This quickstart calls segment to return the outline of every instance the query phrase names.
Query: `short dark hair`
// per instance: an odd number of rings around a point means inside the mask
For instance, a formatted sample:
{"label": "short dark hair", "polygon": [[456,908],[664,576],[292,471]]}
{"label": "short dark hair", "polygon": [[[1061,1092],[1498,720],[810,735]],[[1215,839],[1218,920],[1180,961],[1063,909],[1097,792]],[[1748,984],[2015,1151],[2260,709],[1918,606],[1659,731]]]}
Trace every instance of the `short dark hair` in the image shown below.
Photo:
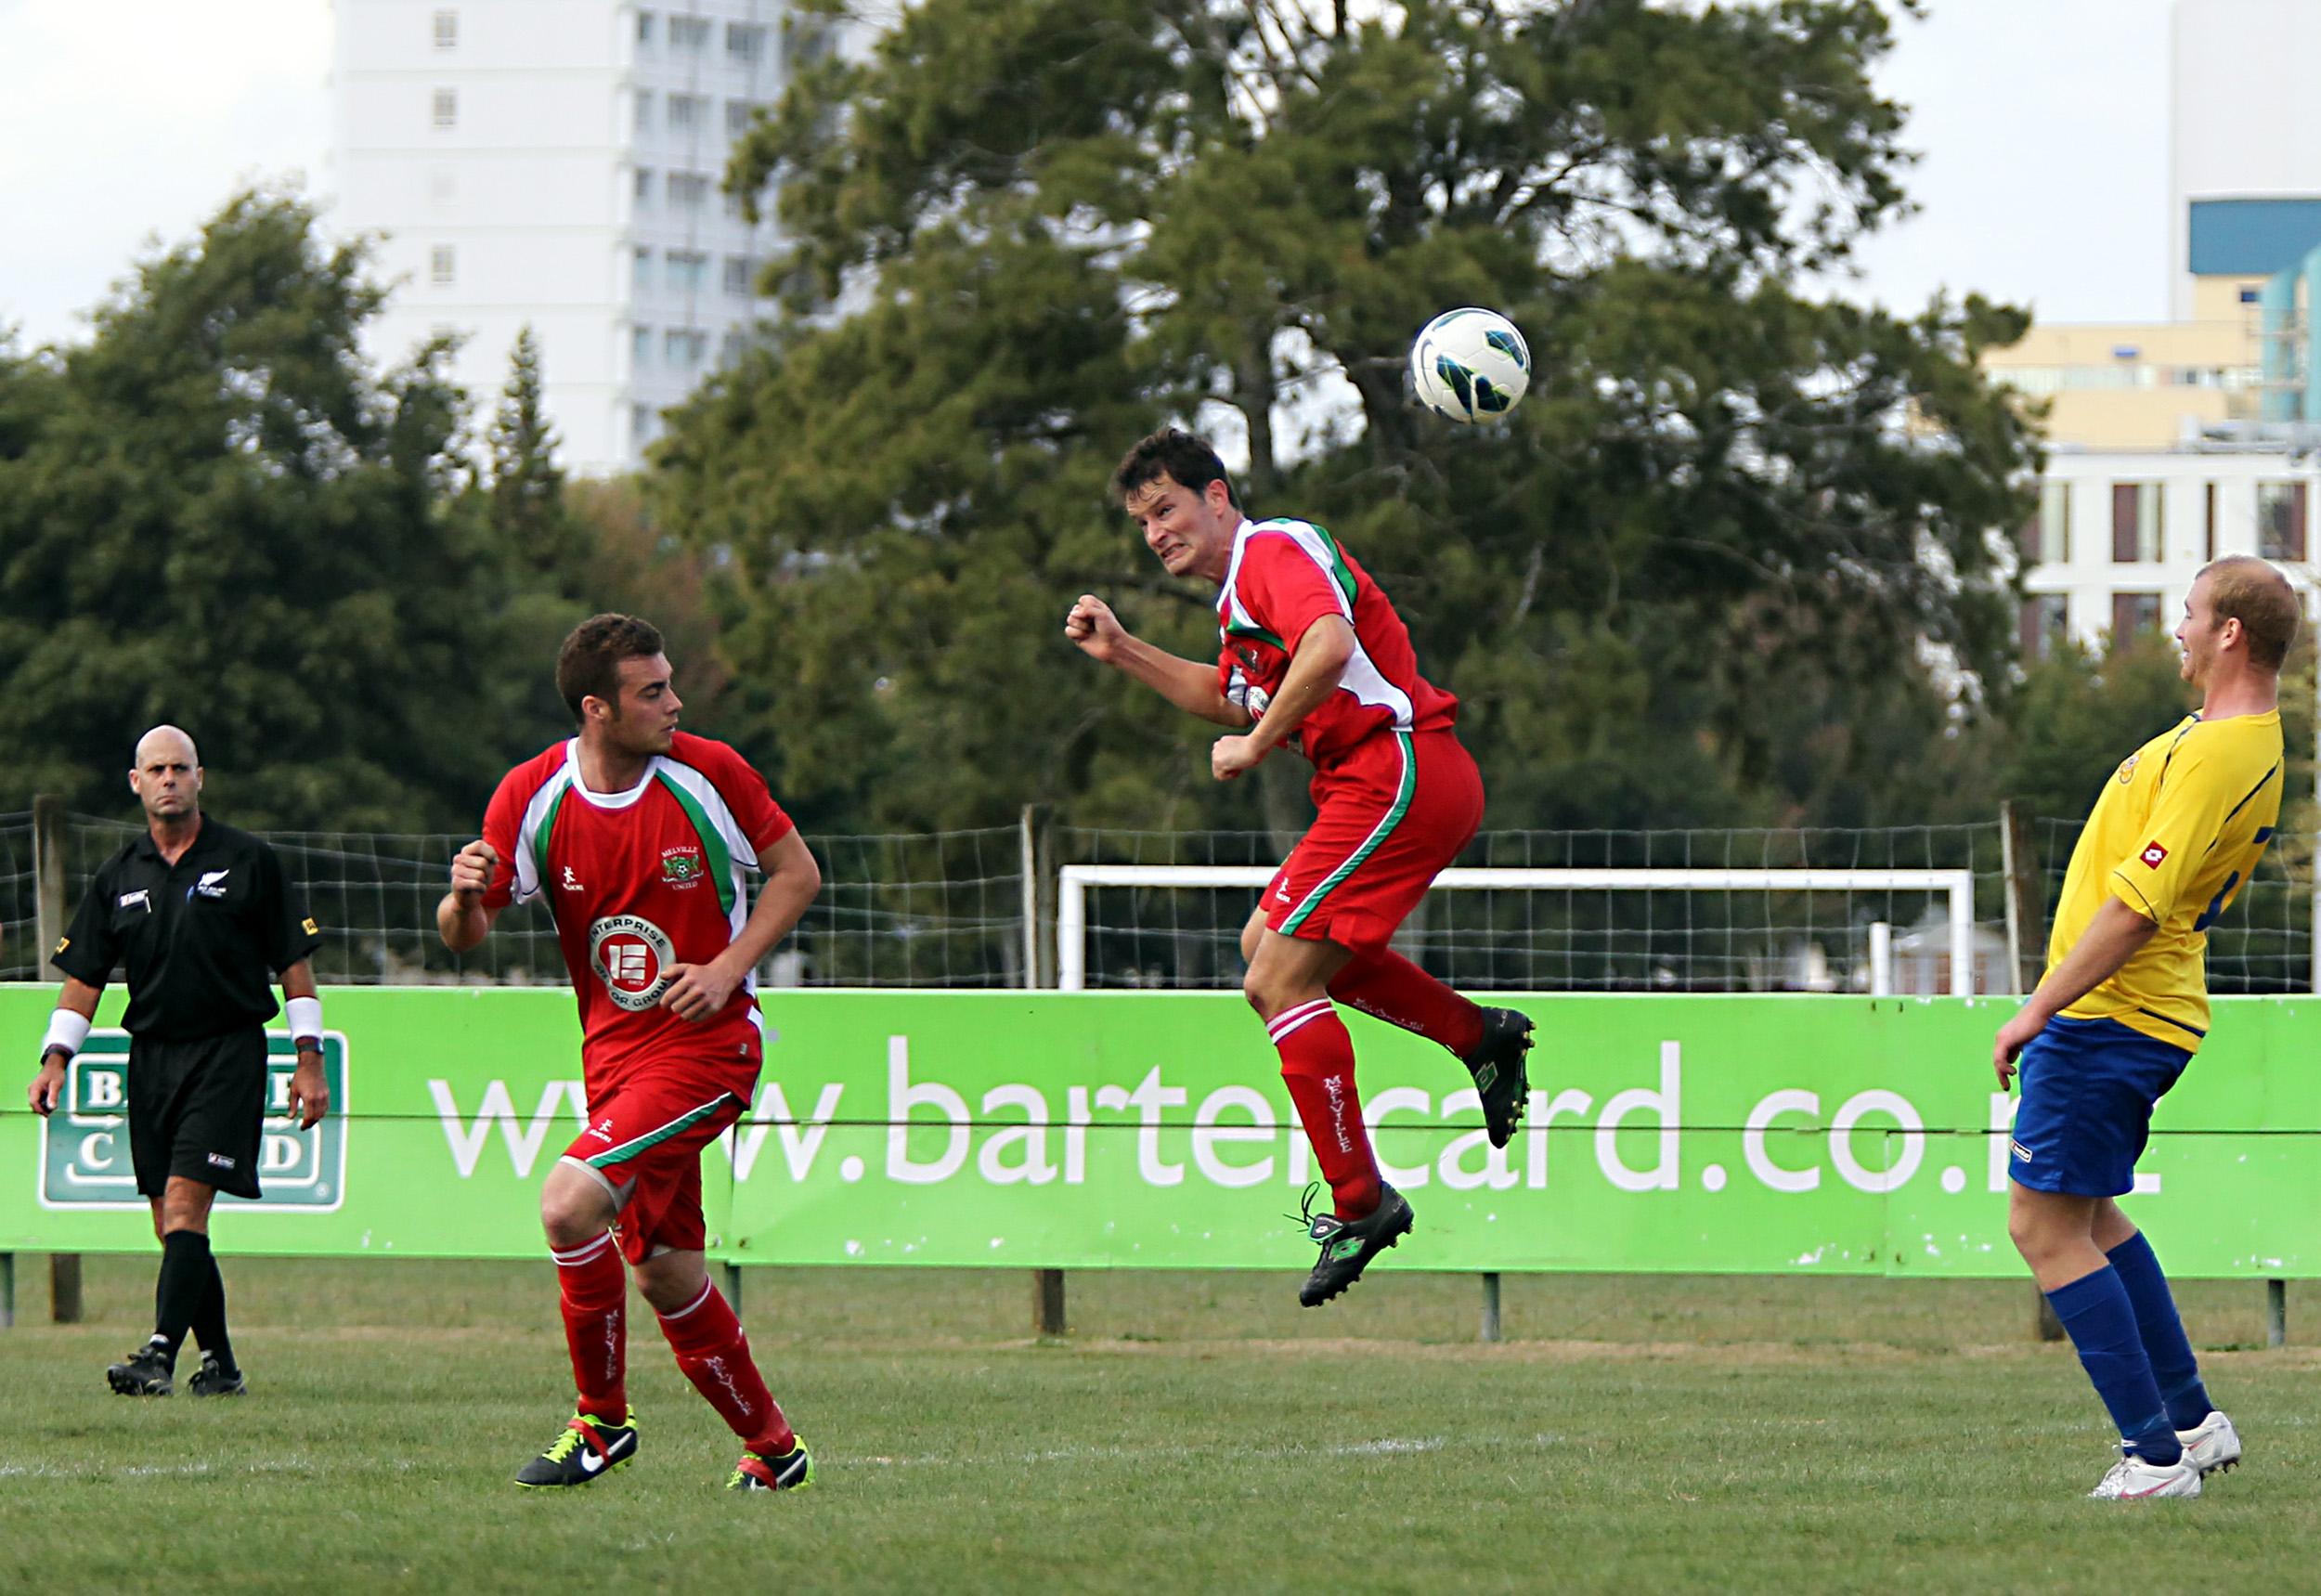
{"label": "short dark hair", "polygon": [[654,625],[637,616],[608,613],[593,616],[574,629],[560,647],[555,671],[557,687],[577,722],[584,721],[583,700],[592,695],[617,707],[620,663],[629,658],[655,656],[666,651],[663,636]]}
{"label": "short dark hair", "polygon": [[2209,563],[2198,575],[2209,577],[2211,613],[2216,622],[2237,618],[2248,641],[2250,664],[2269,672],[2279,672],[2299,629],[2300,605],[2292,588],[2276,567],[2254,556],[2232,555]]}
{"label": "short dark hair", "polygon": [[1203,492],[1211,482],[1224,482],[1231,503],[1239,509],[1239,500],[1224,464],[1211,446],[1201,438],[1173,426],[1160,430],[1140,440],[1122,461],[1111,477],[1110,488],[1114,502],[1122,503],[1137,489],[1165,474],[1179,485],[1198,494]]}

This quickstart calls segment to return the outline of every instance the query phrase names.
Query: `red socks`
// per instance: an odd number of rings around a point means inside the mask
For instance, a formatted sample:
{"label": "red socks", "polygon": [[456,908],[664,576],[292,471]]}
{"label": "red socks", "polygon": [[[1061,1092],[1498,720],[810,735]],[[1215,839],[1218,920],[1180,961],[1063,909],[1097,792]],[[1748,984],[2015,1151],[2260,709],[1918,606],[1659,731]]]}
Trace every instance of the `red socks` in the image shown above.
{"label": "red socks", "polygon": [[657,1317],[680,1368],[745,1444],[746,1449],[764,1459],[785,1455],[796,1447],[795,1436],[752,1360],[740,1321],[712,1283],[692,1305]]}
{"label": "red socks", "polygon": [[1355,1220],[1373,1213],[1382,1199],[1381,1181],[1363,1118],[1361,1102],[1355,1080],[1355,1058],[1351,1038],[1328,998],[1295,1006],[1268,1021],[1267,1030],[1282,1059],[1282,1074],[1331,1193],[1336,1215]]}
{"label": "red socks", "polygon": [[626,1423],[628,1408],[625,1394],[625,1328],[626,1272],[614,1238],[607,1232],[577,1249],[551,1252],[558,1269],[564,1319],[581,1413],[617,1424]]}
{"label": "red socks", "polygon": [[1435,1042],[1462,1058],[1478,1046],[1484,1034],[1481,1008],[1396,953],[1385,949],[1375,954],[1356,954],[1328,985],[1330,996],[1363,1012]]}

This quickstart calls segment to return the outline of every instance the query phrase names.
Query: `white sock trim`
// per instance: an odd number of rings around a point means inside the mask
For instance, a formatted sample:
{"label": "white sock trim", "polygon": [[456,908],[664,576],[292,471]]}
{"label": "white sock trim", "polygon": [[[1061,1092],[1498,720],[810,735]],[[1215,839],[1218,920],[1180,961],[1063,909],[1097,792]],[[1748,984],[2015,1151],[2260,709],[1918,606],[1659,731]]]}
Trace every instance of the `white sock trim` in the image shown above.
{"label": "white sock trim", "polygon": [[578,1248],[561,1252],[551,1249],[551,1257],[561,1267],[587,1262],[615,1243],[609,1231]]}
{"label": "white sock trim", "polygon": [[715,1291],[714,1282],[705,1282],[702,1292],[686,1307],[668,1313],[658,1313],[657,1317],[665,1323],[671,1322],[688,1316],[704,1305]]}
{"label": "white sock trim", "polygon": [[1332,1000],[1323,998],[1289,1009],[1277,1017],[1267,1027],[1269,1036],[1277,1045],[1299,1029],[1314,1020],[1335,1012]]}

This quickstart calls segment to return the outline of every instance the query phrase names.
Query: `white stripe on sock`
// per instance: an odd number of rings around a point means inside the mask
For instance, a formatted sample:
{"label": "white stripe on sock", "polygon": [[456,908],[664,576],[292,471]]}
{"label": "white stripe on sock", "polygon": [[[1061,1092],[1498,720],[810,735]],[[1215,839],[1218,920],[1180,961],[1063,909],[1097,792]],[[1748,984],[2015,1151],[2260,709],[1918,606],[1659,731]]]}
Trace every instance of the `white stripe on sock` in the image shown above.
{"label": "white stripe on sock", "polygon": [[603,1250],[614,1245],[612,1235],[607,1232],[581,1247],[566,1252],[559,1252],[551,1249],[551,1257],[561,1266],[576,1265],[589,1261]]}
{"label": "white stripe on sock", "polygon": [[714,1283],[706,1283],[702,1291],[688,1306],[670,1313],[658,1314],[658,1317],[665,1323],[671,1322],[688,1316],[704,1305],[715,1291]]}
{"label": "white stripe on sock", "polygon": [[1303,1025],[1334,1012],[1334,1006],[1329,999],[1322,999],[1284,1012],[1268,1026],[1269,1036],[1277,1045]]}

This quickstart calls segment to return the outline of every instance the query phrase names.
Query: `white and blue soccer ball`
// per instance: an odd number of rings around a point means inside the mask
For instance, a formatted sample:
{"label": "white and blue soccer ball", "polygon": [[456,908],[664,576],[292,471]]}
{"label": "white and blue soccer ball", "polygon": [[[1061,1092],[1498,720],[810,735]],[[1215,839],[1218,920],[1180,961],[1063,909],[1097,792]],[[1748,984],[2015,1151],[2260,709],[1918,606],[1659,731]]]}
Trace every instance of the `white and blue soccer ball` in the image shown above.
{"label": "white and blue soccer ball", "polygon": [[1521,333],[1506,317],[1479,306],[1449,310],[1433,319],[1419,332],[1409,354],[1414,392],[1420,405],[1449,421],[1467,424],[1496,420],[1508,414],[1526,393],[1531,372],[1530,354]]}

